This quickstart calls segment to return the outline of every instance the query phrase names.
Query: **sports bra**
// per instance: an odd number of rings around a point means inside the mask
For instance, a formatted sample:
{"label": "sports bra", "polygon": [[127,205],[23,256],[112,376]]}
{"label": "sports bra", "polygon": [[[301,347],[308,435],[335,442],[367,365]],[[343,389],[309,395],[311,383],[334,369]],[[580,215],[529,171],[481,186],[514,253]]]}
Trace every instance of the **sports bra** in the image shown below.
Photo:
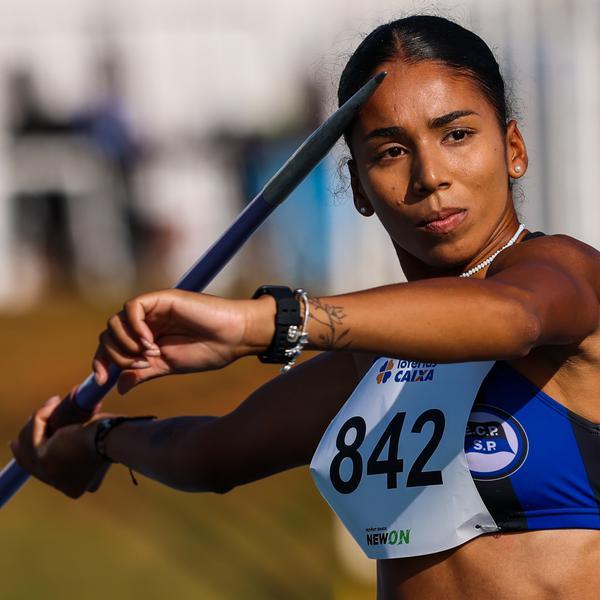
{"label": "sports bra", "polygon": [[[476,486],[486,506],[500,529],[516,531],[542,529],[581,528],[600,529],[600,425],[593,423],[574,413],[540,390],[526,378],[503,362],[497,362],[484,380],[470,416],[465,437],[465,453]],[[529,232],[522,241],[542,236],[543,232]]]}
{"label": "sports bra", "polygon": [[484,380],[470,415],[465,436],[465,452],[470,471],[482,500],[500,528],[508,531],[568,528],[600,529],[600,425],[591,422],[576,414],[540,390],[526,378],[500,360],[492,368]]}

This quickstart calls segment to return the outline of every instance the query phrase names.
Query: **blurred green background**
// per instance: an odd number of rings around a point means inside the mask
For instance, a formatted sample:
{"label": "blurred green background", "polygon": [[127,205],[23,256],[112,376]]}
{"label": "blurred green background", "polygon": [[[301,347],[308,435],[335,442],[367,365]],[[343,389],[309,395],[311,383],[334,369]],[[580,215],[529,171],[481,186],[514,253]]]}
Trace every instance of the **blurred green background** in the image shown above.
{"label": "blurred green background", "polygon": [[[32,480],[2,510],[0,529],[2,533],[0,598],[10,600],[83,598],[88,599],[175,598],[237,599],[374,598],[374,590],[355,578],[338,562],[334,546],[332,514],[312,484],[307,469],[299,469],[236,489],[224,496],[187,494],[169,489],[139,476],[140,487],[133,487],[127,469],[116,464],[99,493],[73,501],[38,482]],[[2,343],[0,350],[3,376],[3,398],[1,406],[2,463],[10,459],[8,444],[32,410],[51,394],[64,393],[87,374],[98,333],[115,307],[92,307],[67,296],[55,296],[24,316],[1,317]],[[220,372],[154,381],[123,398],[111,393],[104,405],[107,410],[129,414],[154,413],[162,417],[178,414],[223,414],[239,403],[252,389],[275,374],[276,370],[247,358]]]}

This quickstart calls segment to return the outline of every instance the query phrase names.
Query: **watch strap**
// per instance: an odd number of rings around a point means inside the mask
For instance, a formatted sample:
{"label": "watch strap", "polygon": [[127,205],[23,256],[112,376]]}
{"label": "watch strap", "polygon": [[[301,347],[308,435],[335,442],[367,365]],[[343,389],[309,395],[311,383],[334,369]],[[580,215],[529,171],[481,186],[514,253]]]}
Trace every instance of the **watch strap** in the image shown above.
{"label": "watch strap", "polygon": [[275,331],[271,344],[263,353],[258,356],[259,360],[264,363],[271,363],[282,364],[288,361],[289,357],[285,352],[295,346],[295,338],[289,336],[290,328],[295,328],[291,331],[296,331],[302,322],[300,310],[300,303],[294,292],[288,286],[264,285],[257,289],[251,298],[255,299],[267,294],[272,296],[276,302]]}
{"label": "watch strap", "polygon": [[151,415],[146,416],[138,416],[130,417],[126,416],[110,417],[105,418],[98,421],[94,438],[94,446],[97,453],[107,462],[113,463],[116,462],[106,454],[106,439],[112,430],[126,422],[156,419],[158,417]]}

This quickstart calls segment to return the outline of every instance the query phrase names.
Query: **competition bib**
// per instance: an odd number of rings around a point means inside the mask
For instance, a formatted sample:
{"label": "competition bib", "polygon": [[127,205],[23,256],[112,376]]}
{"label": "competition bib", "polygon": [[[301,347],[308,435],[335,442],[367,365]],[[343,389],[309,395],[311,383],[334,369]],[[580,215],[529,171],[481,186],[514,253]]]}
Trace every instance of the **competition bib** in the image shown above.
{"label": "competition bib", "polygon": [[377,359],[324,433],[310,465],[312,475],[319,490],[368,557],[378,559],[406,557],[435,553],[455,547],[479,535],[498,529],[475,487],[464,452],[465,432],[470,411],[482,382],[494,363],[484,362],[449,364],[420,363],[382,357]]}

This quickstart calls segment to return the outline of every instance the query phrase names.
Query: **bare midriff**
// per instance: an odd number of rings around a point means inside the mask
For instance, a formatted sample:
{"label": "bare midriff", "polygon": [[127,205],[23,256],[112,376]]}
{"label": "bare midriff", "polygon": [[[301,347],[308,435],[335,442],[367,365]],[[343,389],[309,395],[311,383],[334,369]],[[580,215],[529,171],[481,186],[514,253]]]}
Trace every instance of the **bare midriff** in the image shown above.
{"label": "bare midriff", "polygon": [[562,529],[484,535],[450,551],[419,557],[378,561],[378,600],[479,600],[486,598],[497,600],[594,600],[599,597],[600,583],[600,531],[592,530]]}

